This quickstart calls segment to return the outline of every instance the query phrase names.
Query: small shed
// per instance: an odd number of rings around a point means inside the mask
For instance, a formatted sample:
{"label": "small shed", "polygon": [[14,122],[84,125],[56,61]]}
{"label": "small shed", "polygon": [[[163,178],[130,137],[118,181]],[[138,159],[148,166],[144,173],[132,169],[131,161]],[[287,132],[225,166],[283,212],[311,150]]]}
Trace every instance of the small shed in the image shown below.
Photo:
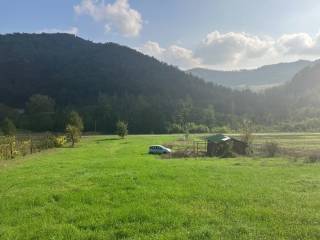
{"label": "small shed", "polygon": [[248,144],[235,138],[231,137],[221,134],[215,134],[217,135],[213,135],[206,138],[207,144],[207,155],[210,156],[222,156],[227,152],[232,152],[241,155],[245,155],[247,152]]}

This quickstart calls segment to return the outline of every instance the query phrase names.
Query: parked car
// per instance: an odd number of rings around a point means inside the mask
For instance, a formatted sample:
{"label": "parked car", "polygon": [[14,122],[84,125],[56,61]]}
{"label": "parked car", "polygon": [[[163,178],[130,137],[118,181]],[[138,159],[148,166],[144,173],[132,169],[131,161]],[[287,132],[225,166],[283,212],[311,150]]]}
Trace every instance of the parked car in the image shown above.
{"label": "parked car", "polygon": [[165,147],[161,145],[153,145],[149,147],[149,154],[166,154],[171,153],[171,149]]}

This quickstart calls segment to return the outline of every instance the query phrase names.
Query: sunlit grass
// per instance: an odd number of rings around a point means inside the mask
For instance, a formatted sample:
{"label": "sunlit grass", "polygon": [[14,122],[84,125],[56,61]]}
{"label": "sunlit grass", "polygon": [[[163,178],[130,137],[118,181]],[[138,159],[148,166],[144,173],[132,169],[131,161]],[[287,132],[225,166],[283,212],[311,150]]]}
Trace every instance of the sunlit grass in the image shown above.
{"label": "sunlit grass", "polygon": [[[211,159],[164,159],[146,154],[150,144],[168,143],[175,140],[177,136],[163,136],[131,136],[127,139],[119,140],[114,137],[92,137],[83,139],[82,143],[75,148],[64,148],[29,156],[24,160],[18,160],[13,163],[0,166],[0,239],[160,239],[320,239],[320,164],[306,164],[301,161],[293,162],[287,159],[277,158],[272,159],[260,158]],[[277,138],[284,143],[303,145],[303,141],[318,141],[309,136],[299,142],[296,138]]]}

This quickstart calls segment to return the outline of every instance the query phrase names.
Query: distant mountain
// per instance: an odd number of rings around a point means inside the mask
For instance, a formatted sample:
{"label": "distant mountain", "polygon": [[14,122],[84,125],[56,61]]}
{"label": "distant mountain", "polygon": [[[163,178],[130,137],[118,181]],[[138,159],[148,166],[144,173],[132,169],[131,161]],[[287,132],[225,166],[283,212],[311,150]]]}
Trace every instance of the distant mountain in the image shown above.
{"label": "distant mountain", "polygon": [[255,69],[251,70],[229,71],[221,71],[198,68],[193,69],[186,71],[193,75],[201,78],[208,82],[212,82],[223,86],[230,87],[236,89],[243,89],[248,88],[252,90],[259,90],[268,88],[280,85],[291,80],[296,74],[304,68],[310,65],[313,62],[302,60],[290,63],[281,63],[272,65],[268,65]]}
{"label": "distant mountain", "polygon": [[310,130],[315,131],[320,131],[320,78],[320,61],[316,61],[314,62],[297,73],[292,80],[280,86],[268,89],[263,94],[259,94],[262,100],[261,110],[273,116],[270,118],[280,122],[292,122],[296,124],[284,129],[284,130],[295,131],[306,131]]}

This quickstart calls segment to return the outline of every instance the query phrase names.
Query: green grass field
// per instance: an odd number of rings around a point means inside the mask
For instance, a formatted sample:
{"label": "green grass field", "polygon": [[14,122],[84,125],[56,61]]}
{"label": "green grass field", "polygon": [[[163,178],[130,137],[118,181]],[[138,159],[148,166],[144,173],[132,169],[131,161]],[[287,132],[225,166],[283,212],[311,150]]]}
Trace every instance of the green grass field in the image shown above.
{"label": "green grass field", "polygon": [[[112,137],[99,136],[86,138],[75,148],[66,148],[51,150],[12,161],[0,162],[0,240],[29,239],[73,239],[77,240],[84,239],[320,239],[320,164],[308,164],[283,158],[269,159],[265,158],[203,159],[164,159],[146,154],[148,145],[174,141],[178,136],[131,136],[127,139],[122,140]],[[266,138],[277,139],[290,146],[305,146],[312,140],[316,149],[315,138],[311,135],[302,137],[264,136]],[[316,135],[317,140],[320,146],[320,136]]]}

